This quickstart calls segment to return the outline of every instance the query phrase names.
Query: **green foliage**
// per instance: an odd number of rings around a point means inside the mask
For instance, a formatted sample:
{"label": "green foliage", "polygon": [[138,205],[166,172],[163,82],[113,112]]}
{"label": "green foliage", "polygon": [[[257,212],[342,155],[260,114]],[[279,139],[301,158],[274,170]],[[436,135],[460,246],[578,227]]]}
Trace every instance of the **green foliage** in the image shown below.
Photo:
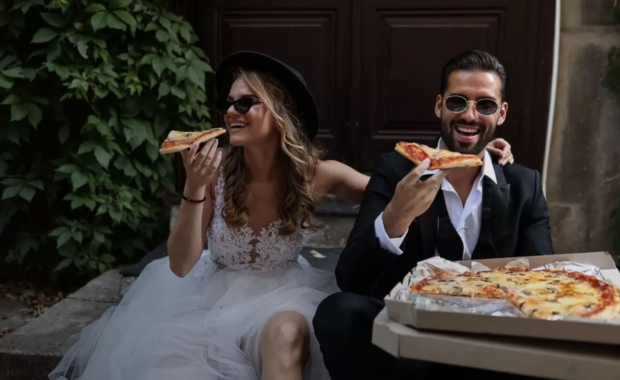
{"label": "green foliage", "polygon": [[142,0],[0,0],[0,176],[0,234],[2,246],[9,247],[6,261],[20,265],[30,272],[76,273],[90,277],[131,259],[162,241],[168,222],[162,197],[174,189],[172,157],[158,153],[159,145],[170,129],[192,130],[209,128],[209,111],[205,105],[205,75],[212,72],[204,53],[194,45],[197,39],[191,26],[180,17],[164,10],[159,2]]}

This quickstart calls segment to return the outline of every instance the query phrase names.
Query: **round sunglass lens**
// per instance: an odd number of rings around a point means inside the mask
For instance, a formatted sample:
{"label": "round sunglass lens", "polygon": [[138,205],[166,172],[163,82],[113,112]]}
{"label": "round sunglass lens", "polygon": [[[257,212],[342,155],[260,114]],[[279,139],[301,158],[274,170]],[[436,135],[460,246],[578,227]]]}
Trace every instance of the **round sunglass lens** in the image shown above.
{"label": "round sunglass lens", "polygon": [[450,97],[446,99],[446,106],[448,110],[455,112],[461,112],[465,110],[467,106],[467,101],[464,99],[460,97]]}
{"label": "round sunglass lens", "polygon": [[486,115],[490,115],[496,112],[497,110],[497,105],[494,101],[482,99],[477,102],[477,111],[481,114]]}

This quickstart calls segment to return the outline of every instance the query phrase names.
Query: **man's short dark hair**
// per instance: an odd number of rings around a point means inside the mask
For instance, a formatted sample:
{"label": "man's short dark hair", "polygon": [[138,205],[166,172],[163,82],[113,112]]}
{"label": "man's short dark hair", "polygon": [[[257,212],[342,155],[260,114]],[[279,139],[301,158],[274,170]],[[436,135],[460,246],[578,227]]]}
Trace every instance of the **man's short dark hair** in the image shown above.
{"label": "man's short dark hair", "polygon": [[444,94],[447,88],[449,75],[456,71],[474,71],[476,70],[496,73],[499,77],[501,81],[501,101],[505,101],[505,90],[507,79],[507,75],[503,66],[496,57],[484,51],[478,50],[473,50],[462,53],[454,57],[443,67],[441,76],[440,93],[442,95]]}

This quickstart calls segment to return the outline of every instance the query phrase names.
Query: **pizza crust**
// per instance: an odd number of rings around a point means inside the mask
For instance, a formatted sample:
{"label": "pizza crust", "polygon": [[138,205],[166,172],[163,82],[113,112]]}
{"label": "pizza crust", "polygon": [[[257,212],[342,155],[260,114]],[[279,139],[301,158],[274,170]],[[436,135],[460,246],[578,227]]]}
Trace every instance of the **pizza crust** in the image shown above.
{"label": "pizza crust", "polygon": [[474,167],[482,165],[482,161],[478,156],[463,154],[441,149],[434,149],[423,144],[400,142],[396,145],[395,149],[398,153],[410,160],[415,164],[418,165],[426,158],[430,159],[429,170],[444,169],[460,167]]}
{"label": "pizza crust", "polygon": [[169,154],[179,152],[190,148],[196,141],[200,144],[206,142],[226,133],[226,129],[222,128],[213,128],[208,130],[195,132],[190,132],[171,130],[162,144],[159,151],[162,154]]}

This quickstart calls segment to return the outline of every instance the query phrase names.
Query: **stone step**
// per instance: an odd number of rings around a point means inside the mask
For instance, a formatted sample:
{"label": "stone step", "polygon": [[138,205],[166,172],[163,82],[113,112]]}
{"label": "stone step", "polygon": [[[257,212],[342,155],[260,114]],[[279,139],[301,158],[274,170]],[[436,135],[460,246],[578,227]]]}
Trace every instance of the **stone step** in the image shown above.
{"label": "stone step", "polygon": [[120,298],[119,291],[122,277],[117,269],[107,272],[96,278],[80,289],[52,307],[42,315],[9,335],[0,341],[0,378],[4,380],[30,380],[47,379],[47,375],[58,363],[68,348],[69,338],[80,332],[82,328],[100,317],[106,309],[118,303]]}

